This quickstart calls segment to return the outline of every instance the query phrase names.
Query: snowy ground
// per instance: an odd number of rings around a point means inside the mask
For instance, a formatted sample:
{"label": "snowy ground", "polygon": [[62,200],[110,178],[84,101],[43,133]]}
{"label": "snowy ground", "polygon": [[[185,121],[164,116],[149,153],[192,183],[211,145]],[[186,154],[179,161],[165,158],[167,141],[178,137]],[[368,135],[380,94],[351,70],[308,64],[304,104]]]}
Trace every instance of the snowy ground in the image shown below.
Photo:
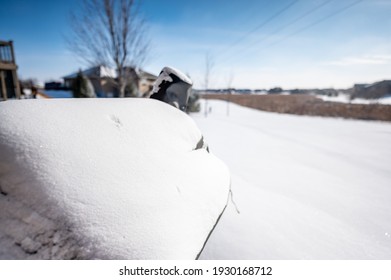
{"label": "snowy ground", "polygon": [[232,203],[230,204],[212,235],[201,257],[205,259],[391,259],[391,123],[288,115],[258,111],[231,104],[229,117],[226,116],[226,103],[222,101],[207,101],[212,110],[206,119],[202,113],[192,115],[205,137],[213,153],[223,160],[231,169],[233,197],[241,214],[236,212]]}
{"label": "snowy ground", "polygon": [[338,102],[344,103],[361,104],[376,104],[391,105],[391,96],[387,96],[382,98],[376,99],[370,99],[356,98],[352,100],[350,100],[350,96],[346,94],[341,94],[341,93],[337,96],[328,96],[316,95],[316,97],[322,99],[323,101]]}

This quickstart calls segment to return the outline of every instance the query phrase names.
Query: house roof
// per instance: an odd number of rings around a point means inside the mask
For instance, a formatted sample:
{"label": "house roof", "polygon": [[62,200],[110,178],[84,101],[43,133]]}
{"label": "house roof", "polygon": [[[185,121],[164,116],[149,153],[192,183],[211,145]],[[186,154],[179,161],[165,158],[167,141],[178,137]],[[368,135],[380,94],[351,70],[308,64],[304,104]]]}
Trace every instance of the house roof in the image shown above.
{"label": "house roof", "polygon": [[365,86],[368,88],[382,84],[386,84],[391,85],[391,80],[384,80],[382,81],[376,82],[372,84]]}
{"label": "house roof", "polygon": [[[89,78],[102,78],[107,77],[112,78],[116,78],[117,76],[116,70],[112,68],[106,67],[102,65],[99,65],[82,71],[82,74],[88,77]],[[149,79],[156,80],[157,76],[155,75],[140,69],[136,69],[135,73],[136,72],[139,78]],[[73,79],[77,77],[78,73],[79,72],[75,72],[61,78],[66,79]]]}
{"label": "house roof", "polygon": [[[105,77],[116,78],[116,72],[114,69],[100,65],[82,71],[82,74],[88,77],[89,78],[101,78]],[[62,77],[64,79],[73,79],[77,77],[78,73],[78,72],[79,71],[75,72],[66,76]]]}
{"label": "house roof", "polygon": [[137,72],[138,76],[141,78],[153,80],[156,80],[157,78],[157,76],[155,75],[140,69]]}

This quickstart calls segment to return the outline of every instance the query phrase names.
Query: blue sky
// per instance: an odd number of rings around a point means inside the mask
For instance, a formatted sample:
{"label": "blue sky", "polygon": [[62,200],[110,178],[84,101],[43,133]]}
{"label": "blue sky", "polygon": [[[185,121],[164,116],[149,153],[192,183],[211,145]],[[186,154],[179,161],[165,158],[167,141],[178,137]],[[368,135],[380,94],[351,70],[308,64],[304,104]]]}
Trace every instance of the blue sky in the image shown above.
{"label": "blue sky", "polygon": [[[391,78],[391,0],[282,0],[278,1],[254,0],[216,0],[212,1],[144,0],[141,10],[149,26],[149,34],[152,44],[152,52],[144,67],[148,71],[158,73],[162,67],[168,65],[173,66],[189,74],[194,81],[197,88],[203,88],[206,52],[214,59],[214,66],[212,70],[210,86],[215,88],[231,86],[239,88],[268,88],[276,86],[287,88],[337,87],[344,88],[350,87],[355,83],[367,83]],[[17,62],[19,66],[19,75],[23,78],[35,77],[42,81],[59,78],[85,66],[67,49],[63,35],[69,33],[69,12],[80,5],[78,0],[54,1],[0,0],[0,40],[14,40]]]}

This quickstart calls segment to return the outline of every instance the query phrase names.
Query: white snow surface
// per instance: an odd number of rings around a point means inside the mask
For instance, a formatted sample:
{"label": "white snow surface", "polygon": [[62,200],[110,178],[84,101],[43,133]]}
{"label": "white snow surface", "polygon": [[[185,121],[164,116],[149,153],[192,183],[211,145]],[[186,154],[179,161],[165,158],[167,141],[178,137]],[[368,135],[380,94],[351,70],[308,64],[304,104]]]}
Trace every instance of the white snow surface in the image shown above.
{"label": "white snow surface", "polygon": [[391,96],[387,96],[380,98],[376,99],[372,99],[356,98],[352,100],[350,100],[350,96],[346,94],[341,94],[341,93],[337,96],[332,96],[316,95],[316,97],[323,100],[323,101],[336,102],[344,103],[359,104],[376,104],[391,105]]}
{"label": "white snow surface", "polygon": [[203,133],[213,152],[227,164],[231,172],[233,198],[240,212],[237,213],[233,204],[229,204],[225,212],[208,242],[201,256],[202,259],[391,259],[391,123],[290,115],[264,112],[243,107],[230,103],[228,117],[226,113],[226,102],[209,100],[207,105],[212,108],[211,113],[205,118],[203,112],[192,116]]}
{"label": "white snow surface", "polygon": [[226,165],[203,148],[194,149],[203,135],[189,116],[169,105],[159,101],[146,99],[54,99],[50,100],[28,100],[0,102],[0,258],[43,258],[65,258],[72,248],[71,258],[134,259],[195,259],[228,201],[230,178]]}
{"label": "white snow surface", "polygon": [[154,84],[153,88],[153,92],[156,93],[159,91],[161,83],[164,81],[172,82],[173,80],[170,76],[170,74],[174,74],[175,75],[185,82],[191,85],[193,84],[192,80],[189,77],[179,70],[173,67],[169,67],[167,66],[162,69],[162,70]]}

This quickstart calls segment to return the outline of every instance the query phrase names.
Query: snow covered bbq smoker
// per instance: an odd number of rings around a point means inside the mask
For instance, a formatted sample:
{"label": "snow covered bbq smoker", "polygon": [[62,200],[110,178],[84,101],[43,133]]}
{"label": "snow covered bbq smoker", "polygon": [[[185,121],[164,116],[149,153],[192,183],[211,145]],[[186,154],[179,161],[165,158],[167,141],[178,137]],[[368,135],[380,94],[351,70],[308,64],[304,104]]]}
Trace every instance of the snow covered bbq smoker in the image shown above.
{"label": "snow covered bbq smoker", "polygon": [[151,99],[62,99],[44,100],[10,100],[0,103],[0,259],[197,259],[209,235],[226,206],[229,193],[230,176],[226,166],[218,159],[207,151],[206,145],[200,145],[203,136],[191,118],[181,111],[163,102]]}
{"label": "snow covered bbq smoker", "polygon": [[164,67],[154,85],[153,89],[153,93],[151,96],[152,99],[156,99],[167,103],[183,111],[186,111],[188,101],[190,92],[192,86],[192,82],[189,77],[188,77],[180,71],[174,68],[170,67]]}

